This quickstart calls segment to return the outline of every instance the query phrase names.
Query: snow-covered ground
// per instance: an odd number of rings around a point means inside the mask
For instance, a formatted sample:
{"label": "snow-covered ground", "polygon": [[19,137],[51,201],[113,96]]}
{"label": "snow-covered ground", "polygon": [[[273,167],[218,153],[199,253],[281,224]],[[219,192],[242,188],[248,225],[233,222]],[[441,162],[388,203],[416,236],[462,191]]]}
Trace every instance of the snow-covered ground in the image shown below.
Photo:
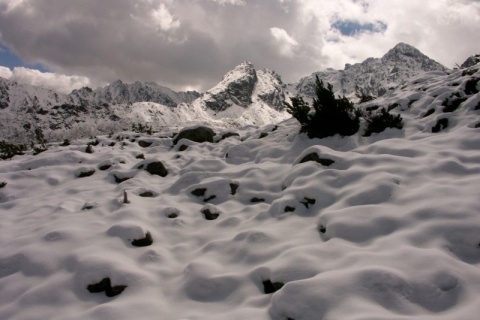
{"label": "snow-covered ground", "polygon": [[[390,129],[367,138],[360,136],[311,139],[297,133],[300,125],[293,119],[263,127],[251,126],[233,129],[238,134],[215,143],[196,143],[184,140],[173,147],[171,133],[165,132],[149,136],[126,132],[100,138],[93,154],[85,153],[87,140],[72,141],[70,146],[51,145],[49,150],[36,156],[26,154],[0,163],[0,180],[7,183],[0,191],[0,319],[107,319],[238,320],[253,319],[294,320],[478,319],[480,312],[480,127],[479,94],[469,94],[457,110],[444,113],[441,103],[453,93],[463,91],[470,76],[464,76],[458,71],[452,74],[433,73],[414,79],[400,91],[394,91],[364,106],[400,104],[393,112],[400,112],[405,120],[404,130]],[[158,159],[169,171],[165,177],[151,174],[144,169]],[[310,152],[334,162],[328,166],[312,161],[299,163]],[[431,129],[441,117],[449,120],[448,127],[435,134]],[[154,242],[141,248],[131,244],[142,238],[148,244],[147,232]],[[149,147],[140,147],[139,141],[153,142]],[[189,145],[185,151],[179,151],[180,145]],[[217,129],[218,138],[226,131]],[[434,114],[423,117],[430,108]],[[129,198],[124,204],[124,191]]]}

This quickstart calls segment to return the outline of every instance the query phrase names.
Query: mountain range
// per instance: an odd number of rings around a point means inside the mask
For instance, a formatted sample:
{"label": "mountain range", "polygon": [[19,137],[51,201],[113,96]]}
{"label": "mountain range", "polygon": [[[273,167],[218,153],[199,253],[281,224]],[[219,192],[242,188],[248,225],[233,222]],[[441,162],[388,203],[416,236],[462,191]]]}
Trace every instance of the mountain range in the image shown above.
{"label": "mountain range", "polygon": [[[356,96],[379,97],[397,89],[408,80],[423,73],[433,71],[448,74],[450,70],[425,55],[415,48],[407,44],[399,43],[381,58],[369,58],[361,63],[346,65],[344,70],[329,69],[317,72],[288,85],[283,82],[280,75],[271,70],[256,70],[250,62],[243,62],[225,75],[219,83],[203,94],[194,91],[178,92],[151,82],[127,84],[118,80],[103,88],[93,89],[86,87],[72,91],[69,95],[0,78],[0,138],[12,141],[27,141],[32,139],[34,128],[42,128],[49,139],[85,137],[130,128],[133,123],[150,124],[156,129],[163,127],[179,127],[194,122],[198,122],[219,127],[269,124],[281,121],[291,117],[284,109],[284,101],[295,94],[309,98],[313,98],[315,77],[332,84],[336,95],[344,95],[356,102]],[[475,55],[464,63],[471,65],[475,63]]]}

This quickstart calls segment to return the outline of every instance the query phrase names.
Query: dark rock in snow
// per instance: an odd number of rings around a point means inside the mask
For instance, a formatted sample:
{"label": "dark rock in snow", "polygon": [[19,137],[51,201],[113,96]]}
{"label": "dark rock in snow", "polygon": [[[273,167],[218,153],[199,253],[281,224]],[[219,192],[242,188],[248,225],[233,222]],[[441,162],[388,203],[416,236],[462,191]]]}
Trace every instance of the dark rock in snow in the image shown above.
{"label": "dark rock in snow", "polygon": [[163,177],[167,176],[168,175],[168,171],[165,167],[162,162],[158,161],[153,161],[155,162],[151,162],[146,165],[145,170],[146,171],[153,175],[157,175]]}
{"label": "dark rock in snow", "polygon": [[199,143],[205,142],[209,142],[213,143],[213,137],[215,136],[215,132],[210,128],[202,126],[198,126],[200,127],[185,129],[179,132],[177,136],[174,138],[173,142],[176,146],[179,140],[184,139],[190,140]]}
{"label": "dark rock in snow", "polygon": [[112,287],[110,278],[105,278],[100,281],[100,282],[93,284],[87,286],[87,290],[91,293],[96,293],[105,292],[106,296],[108,297],[112,297],[120,294],[128,287],[125,285],[121,285],[113,286]]}
{"label": "dark rock in snow", "polygon": [[272,284],[271,280],[265,280],[263,281],[264,293],[266,294],[270,294],[274,293],[279,290],[284,286],[284,283],[277,282],[273,282]]}
{"label": "dark rock in snow", "polygon": [[149,246],[153,243],[153,239],[150,232],[147,232],[144,238],[140,239],[137,239],[133,240],[131,244],[136,247],[142,247]]}
{"label": "dark rock in snow", "polygon": [[335,162],[335,161],[330,159],[324,158],[320,158],[316,152],[312,152],[314,153],[311,153],[302,158],[299,163],[304,163],[310,161],[314,161],[324,166],[329,166]]}

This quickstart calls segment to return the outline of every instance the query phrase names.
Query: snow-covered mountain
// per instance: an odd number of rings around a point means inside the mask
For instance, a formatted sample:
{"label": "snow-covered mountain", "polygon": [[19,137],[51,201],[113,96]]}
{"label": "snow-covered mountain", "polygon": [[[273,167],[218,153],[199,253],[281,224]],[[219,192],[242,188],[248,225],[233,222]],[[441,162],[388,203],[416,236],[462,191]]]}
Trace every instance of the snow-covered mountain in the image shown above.
{"label": "snow-covered mountain", "polygon": [[[130,128],[135,123],[149,124],[155,129],[163,127],[181,127],[193,122],[220,127],[236,127],[246,125],[260,125],[279,122],[291,116],[284,109],[283,102],[296,93],[310,98],[314,93],[314,81],[317,74],[322,81],[332,83],[335,92],[357,101],[356,94],[378,97],[402,87],[410,78],[430,71],[451,72],[410,45],[400,43],[381,58],[370,58],[361,63],[346,66],[345,70],[337,70],[329,69],[315,73],[302,79],[298,83],[288,86],[283,83],[281,77],[272,70],[256,70],[250,62],[244,62],[228,72],[218,84],[203,94],[195,92],[176,92],[153,83],[140,83],[126,84],[119,80],[105,87],[94,90],[87,88],[76,90],[67,95],[40,88],[22,84],[0,78],[0,139],[15,141],[27,141],[32,139],[34,128],[41,127],[50,139],[83,137]],[[472,56],[461,66],[464,68],[475,64],[476,56]]]}
{"label": "snow-covered mountain", "polygon": [[202,95],[196,92],[176,92],[153,83],[140,83],[126,84],[118,80],[105,87],[94,90],[86,87],[74,91],[68,95],[37,87],[18,83],[0,78],[0,135],[2,139],[21,141],[28,140],[33,136],[33,128],[41,127],[51,139],[88,136],[123,129],[131,128],[132,123],[150,124],[155,128],[167,126],[172,127],[182,126],[192,122],[198,122],[218,126],[236,126],[254,124],[258,125],[276,122],[286,119],[289,115],[283,111],[283,102],[288,94],[286,86],[275,72],[268,70],[256,71],[251,63],[244,62],[226,74],[220,83]]}
{"label": "snow-covered mountain", "polygon": [[123,128],[131,125],[132,105],[137,102],[149,101],[160,104],[166,108],[174,108],[182,103],[188,103],[199,97],[199,93],[193,91],[183,92],[175,92],[168,88],[160,86],[154,83],[146,83],[136,82],[132,84],[126,84],[118,80],[105,87],[94,90],[86,87],[73,91],[68,95],[37,87],[0,78],[0,137],[4,139],[21,141],[30,138],[34,128],[40,127],[45,131],[56,131],[61,135],[65,134],[73,136],[80,136],[91,135],[98,129],[102,132]]}
{"label": "snow-covered mountain", "polygon": [[351,65],[347,64],[344,70],[339,70],[329,69],[322,71],[316,72],[309,76],[303,78],[297,83],[290,85],[290,89],[297,94],[308,97],[313,97],[315,80],[316,75],[325,83],[329,82],[333,85],[333,89],[336,95],[345,96],[356,101],[356,94],[378,97],[395,88],[407,80],[422,73],[430,71],[447,71],[446,67],[431,59],[412,46],[404,43],[399,43],[385,54],[382,58],[369,58],[361,63]]}

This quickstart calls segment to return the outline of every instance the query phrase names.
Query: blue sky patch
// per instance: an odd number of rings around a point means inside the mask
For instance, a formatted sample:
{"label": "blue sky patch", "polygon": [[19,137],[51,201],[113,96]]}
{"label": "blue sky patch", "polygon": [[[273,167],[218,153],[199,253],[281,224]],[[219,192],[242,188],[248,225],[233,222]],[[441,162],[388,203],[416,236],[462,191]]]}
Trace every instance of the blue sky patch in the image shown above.
{"label": "blue sky patch", "polygon": [[15,54],[11,52],[8,48],[0,44],[0,66],[8,67],[9,69],[13,70],[13,68],[18,67],[26,67],[32,69],[36,69],[42,72],[48,72],[49,70],[44,66],[40,64],[33,64],[35,65],[26,64]]}
{"label": "blue sky patch", "polygon": [[378,33],[384,32],[387,28],[387,24],[380,21],[377,21],[373,23],[361,23],[357,21],[349,20],[336,20],[332,25],[333,28],[338,30],[342,35],[347,36],[354,36],[365,32]]}

